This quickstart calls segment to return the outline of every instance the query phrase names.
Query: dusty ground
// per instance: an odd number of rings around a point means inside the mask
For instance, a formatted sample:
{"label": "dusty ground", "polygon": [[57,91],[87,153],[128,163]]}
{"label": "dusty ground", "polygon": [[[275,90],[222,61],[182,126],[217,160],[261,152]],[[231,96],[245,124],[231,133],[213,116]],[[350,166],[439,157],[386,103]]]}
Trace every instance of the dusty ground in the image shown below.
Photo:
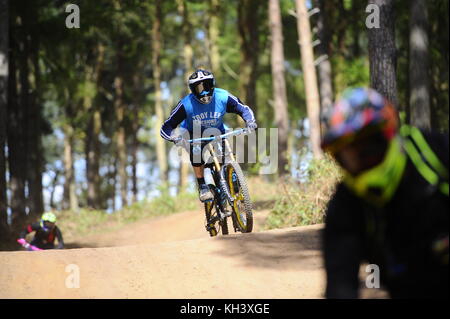
{"label": "dusty ground", "polygon": [[[73,247],[96,247],[55,251],[29,252],[0,252],[0,298],[322,298],[325,282],[320,249],[320,225],[259,232],[267,211],[255,212],[255,232],[250,234],[240,234],[210,238],[203,226],[204,218],[202,213],[197,211],[176,214],[166,217],[141,221],[114,232],[97,234],[68,244]],[[74,264],[79,270],[79,288],[67,288],[73,281],[73,268]]]}

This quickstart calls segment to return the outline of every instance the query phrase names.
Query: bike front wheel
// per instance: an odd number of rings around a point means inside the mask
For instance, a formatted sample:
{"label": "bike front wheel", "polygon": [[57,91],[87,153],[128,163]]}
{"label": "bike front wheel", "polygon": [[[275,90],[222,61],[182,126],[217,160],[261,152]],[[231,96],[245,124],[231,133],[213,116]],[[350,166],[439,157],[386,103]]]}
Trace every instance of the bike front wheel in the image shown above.
{"label": "bike front wheel", "polygon": [[233,224],[243,233],[250,233],[253,228],[253,221],[252,204],[250,198],[247,184],[243,173],[238,163],[236,162],[231,162],[227,164],[225,171],[227,183],[231,196],[233,199],[232,211]]}

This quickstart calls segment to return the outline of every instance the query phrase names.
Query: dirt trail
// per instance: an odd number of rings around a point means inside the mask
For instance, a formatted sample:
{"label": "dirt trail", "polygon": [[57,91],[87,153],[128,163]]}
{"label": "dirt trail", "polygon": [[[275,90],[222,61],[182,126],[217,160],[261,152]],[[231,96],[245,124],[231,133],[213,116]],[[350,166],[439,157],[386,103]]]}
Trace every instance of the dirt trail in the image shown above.
{"label": "dirt trail", "polygon": [[[200,205],[198,210],[179,213],[167,216],[163,216],[141,220],[141,221],[129,224],[117,231],[100,232],[100,233],[83,238],[78,238],[73,242],[69,242],[68,245],[76,248],[83,247],[107,247],[129,245],[150,244],[166,242],[206,238],[210,237],[204,227],[205,216]],[[259,232],[269,211],[258,211],[254,212],[254,228],[253,232]],[[231,225],[231,221],[229,221],[229,227],[232,234]]]}
{"label": "dirt trail", "polygon": [[[255,212],[254,232],[250,234],[235,234],[210,238],[203,227],[203,215],[196,210],[137,222],[117,231],[100,233],[72,243],[73,247],[103,247],[34,252],[0,252],[0,298],[221,298],[323,298],[325,279],[320,248],[320,233],[323,226],[318,225],[267,231],[260,230],[268,211]],[[73,270],[75,264],[79,271],[79,288],[68,288]],[[366,289],[361,293],[364,298],[386,298],[385,292],[380,291],[374,292]]]}
{"label": "dirt trail", "polygon": [[[60,251],[26,252],[8,252],[0,253],[0,298],[317,298],[321,297],[324,281],[321,265],[320,253],[317,249],[318,238],[320,226],[297,228],[223,237],[168,242],[155,244],[101,248],[89,248]],[[78,265],[80,273],[80,288],[65,288],[66,280],[70,274],[65,271],[69,264]]]}
{"label": "dirt trail", "polygon": [[[239,234],[222,237],[210,238],[203,227],[203,216],[199,211],[187,212],[131,224],[122,230],[88,237],[76,244],[88,246],[114,246],[118,247],[72,249],[60,251],[25,252],[0,252],[0,298],[321,298],[323,290],[324,281],[319,248],[319,235],[320,225],[262,232],[258,232],[267,212],[255,212],[255,232],[250,234]],[[80,273],[80,288],[66,288],[66,282],[72,273],[66,272],[67,265],[77,265]]]}

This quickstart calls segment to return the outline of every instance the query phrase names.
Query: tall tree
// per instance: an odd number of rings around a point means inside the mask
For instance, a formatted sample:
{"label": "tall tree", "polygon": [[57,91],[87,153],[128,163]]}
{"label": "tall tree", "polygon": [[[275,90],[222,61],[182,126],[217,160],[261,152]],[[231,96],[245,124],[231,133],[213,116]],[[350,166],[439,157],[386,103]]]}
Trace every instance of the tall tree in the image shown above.
{"label": "tall tree", "polygon": [[133,111],[132,115],[133,121],[131,125],[132,132],[133,132],[132,136],[132,140],[130,153],[131,157],[131,164],[132,172],[131,176],[132,186],[132,197],[131,202],[136,204],[138,196],[138,179],[137,172],[138,156],[139,142],[138,138],[137,133],[139,129],[139,123],[138,106],[134,104]]}
{"label": "tall tree", "polygon": [[125,53],[124,26],[125,22],[123,9],[119,1],[114,1],[114,7],[116,11],[123,14],[118,18],[117,31],[117,40],[115,48],[116,54],[116,67],[114,81],[114,107],[116,118],[116,125],[117,125],[115,137],[115,141],[117,153],[118,165],[117,169],[118,171],[120,182],[120,195],[122,207],[129,205],[127,195],[128,191],[127,160],[126,134],[125,127],[126,106],[125,105],[125,96],[124,87],[125,89],[124,76]]}
{"label": "tall tree", "polygon": [[100,180],[100,145],[100,135],[102,128],[102,123],[101,112],[99,104],[94,102],[97,95],[97,88],[100,84],[100,73],[103,67],[104,55],[104,45],[99,41],[94,48],[92,57],[88,56],[85,68],[85,73],[84,84],[86,88],[83,97],[83,106],[88,115],[88,119],[85,146],[87,187],[87,203],[90,208],[98,209],[101,207]]}
{"label": "tall tree", "polygon": [[[136,73],[132,75],[133,93],[131,108],[130,113],[131,123],[129,123],[129,127],[131,139],[130,151],[131,161],[131,167],[132,175],[131,173],[132,195],[132,203],[137,202],[138,198],[138,178],[137,174],[138,156],[138,152],[141,144],[138,138],[138,132],[142,126],[141,123],[141,118],[139,110],[141,109],[145,99],[145,95],[143,92],[142,84],[144,81],[144,74],[140,72],[136,72]],[[137,67],[138,71],[143,69],[145,60],[143,59],[138,62]]]}
{"label": "tall tree", "polygon": [[[164,120],[164,112],[162,102],[161,77],[161,62],[160,64],[162,45],[161,35],[162,13],[162,0],[155,0],[152,13],[153,21],[153,25],[151,34],[152,48],[152,58],[153,82],[155,93],[155,108],[156,120],[154,125],[155,136],[159,136],[159,132]],[[160,180],[165,184],[168,180],[168,167],[165,143],[161,138],[156,138],[156,146],[157,158],[160,175]]]}
{"label": "tall tree", "polygon": [[288,126],[288,110],[286,89],[284,60],[283,39],[281,16],[279,0],[269,0],[269,18],[271,34],[271,60],[272,78],[274,102],[273,105],[275,117],[275,121],[278,129],[278,148],[279,153],[278,164],[278,172],[280,176],[285,174],[288,172],[287,167],[288,162],[287,158]]}
{"label": "tall tree", "polygon": [[313,153],[315,158],[322,158],[322,152],[320,146],[320,103],[319,96],[312,44],[311,31],[308,12],[306,7],[305,0],[296,0],[297,18],[297,26],[299,38],[299,43],[301,51],[301,56],[304,79],[305,90],[307,111],[308,115],[310,132],[310,139]]}
{"label": "tall tree", "polygon": [[9,0],[0,0],[0,240],[7,238],[9,231],[9,227],[7,221],[7,198],[6,163],[6,155],[5,151],[7,134],[6,130],[8,97],[8,62],[9,40]]}
{"label": "tall tree", "polygon": [[220,23],[219,19],[220,5],[220,0],[209,0],[208,29],[210,63],[212,71],[215,74],[216,78],[220,78],[220,56],[218,42],[220,31]]}
{"label": "tall tree", "polygon": [[10,33],[9,41],[10,45],[9,64],[8,97],[8,107],[7,111],[8,117],[7,125],[9,184],[11,194],[10,203],[11,211],[12,231],[17,232],[26,218],[26,198],[25,194],[26,178],[26,147],[25,143],[26,137],[25,118],[25,107],[22,99],[19,99],[19,92],[27,88],[21,86],[19,91],[18,84],[19,76],[23,68],[19,68],[20,63],[24,61],[20,57],[25,54],[24,31],[20,31],[23,27],[22,20],[20,16],[23,2],[13,2],[10,8]]}
{"label": "tall tree", "polygon": [[42,214],[44,210],[43,198],[42,177],[43,168],[42,143],[41,139],[42,135],[42,104],[40,100],[41,90],[40,83],[41,79],[39,65],[39,38],[40,34],[39,30],[40,26],[38,22],[39,9],[36,1],[29,1],[24,14],[24,26],[27,30],[28,45],[27,56],[27,61],[28,67],[24,73],[27,77],[29,92],[22,92],[27,95],[26,101],[27,105],[27,134],[26,139],[27,161],[27,176],[28,200],[29,214],[34,217]]}
{"label": "tall tree", "polygon": [[120,182],[120,195],[122,206],[128,205],[127,192],[128,177],[126,169],[127,165],[127,159],[126,138],[124,124],[126,109],[124,102],[124,87],[122,71],[123,58],[120,51],[120,45],[118,54],[117,65],[118,69],[115,77],[114,84],[115,91],[114,106],[116,117],[117,129],[115,137],[118,159],[118,171]]}
{"label": "tall tree", "polygon": [[256,83],[258,77],[259,49],[260,51],[259,34],[259,16],[261,8],[261,2],[257,0],[239,0],[238,9],[238,27],[241,46],[240,45],[241,51],[240,82],[240,95],[244,103],[252,107],[256,117],[257,115]]}
{"label": "tall tree", "polygon": [[394,13],[394,0],[369,0],[368,4],[374,4],[379,10],[379,27],[373,27],[368,29],[368,41],[370,68],[370,79],[371,87],[375,89],[392,102],[396,106],[398,105],[396,75],[396,55]]}
{"label": "tall tree", "polygon": [[412,0],[410,3],[410,36],[409,40],[410,54],[409,68],[410,90],[410,101],[409,105],[410,113],[410,124],[426,129],[431,129],[431,123],[430,101],[429,86],[429,79],[428,50],[429,46],[428,35],[428,13],[427,2],[424,0]]}
{"label": "tall tree", "polygon": [[[192,43],[191,26],[189,18],[189,12],[186,0],[178,0],[178,12],[182,19],[183,48],[184,71],[184,80],[186,81],[191,73],[193,72],[193,52]],[[179,175],[178,192],[183,192],[186,188],[188,180],[189,172],[189,164],[184,161],[181,161]],[[217,47],[216,49],[217,43],[213,44],[211,43],[218,40],[214,37],[217,36],[216,31],[210,31],[210,38],[209,38],[211,49],[211,54],[214,50],[218,55]],[[212,71],[214,72],[218,71],[214,68],[218,68],[218,64],[214,66],[214,62],[215,63],[219,63],[217,57],[214,58],[211,56],[212,66]],[[212,17],[210,23],[209,29],[217,27],[217,21],[212,21]],[[187,87],[185,87],[184,93],[188,93]],[[212,0],[214,5],[216,0]]]}
{"label": "tall tree", "polygon": [[449,82],[449,36],[449,14],[444,14],[449,11],[449,1],[427,1],[429,13],[429,23],[430,27],[429,34],[430,52],[429,50],[430,76],[430,88],[432,123],[432,127],[444,132],[448,132],[449,124],[449,96],[448,92]]}
{"label": "tall tree", "polygon": [[318,36],[320,43],[317,48],[317,54],[320,60],[322,59],[318,66],[319,84],[319,88],[321,104],[321,111],[324,112],[331,109],[333,101],[332,72],[329,47],[330,43],[330,34],[328,24],[326,19],[327,15],[328,6],[325,5],[325,0],[317,0],[318,7],[320,8],[320,11],[317,22]]}
{"label": "tall tree", "polygon": [[[75,116],[74,106],[74,100],[69,98],[69,89],[66,88],[65,92],[66,96],[66,101],[69,101],[65,109],[65,119],[62,124],[64,136],[64,174],[63,197],[63,201],[62,208],[67,210],[76,211],[78,210],[78,202],[76,192],[75,182],[74,161],[74,153],[73,149],[74,141],[74,128],[70,120]],[[54,178],[57,180],[57,177]]]}

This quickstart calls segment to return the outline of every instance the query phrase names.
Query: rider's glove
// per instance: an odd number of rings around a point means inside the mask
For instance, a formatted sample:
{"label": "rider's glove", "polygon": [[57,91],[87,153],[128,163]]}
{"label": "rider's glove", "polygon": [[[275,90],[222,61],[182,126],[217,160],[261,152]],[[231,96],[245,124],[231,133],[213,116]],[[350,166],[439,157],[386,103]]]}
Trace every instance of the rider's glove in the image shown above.
{"label": "rider's glove", "polygon": [[246,123],[247,128],[251,131],[256,130],[258,126],[257,125],[255,121],[251,121]]}
{"label": "rider's glove", "polygon": [[186,148],[188,144],[185,139],[181,136],[177,136],[172,139],[172,140],[176,146]]}
{"label": "rider's glove", "polygon": [[30,246],[30,245],[25,239],[21,238],[16,241],[24,247],[28,249]]}

